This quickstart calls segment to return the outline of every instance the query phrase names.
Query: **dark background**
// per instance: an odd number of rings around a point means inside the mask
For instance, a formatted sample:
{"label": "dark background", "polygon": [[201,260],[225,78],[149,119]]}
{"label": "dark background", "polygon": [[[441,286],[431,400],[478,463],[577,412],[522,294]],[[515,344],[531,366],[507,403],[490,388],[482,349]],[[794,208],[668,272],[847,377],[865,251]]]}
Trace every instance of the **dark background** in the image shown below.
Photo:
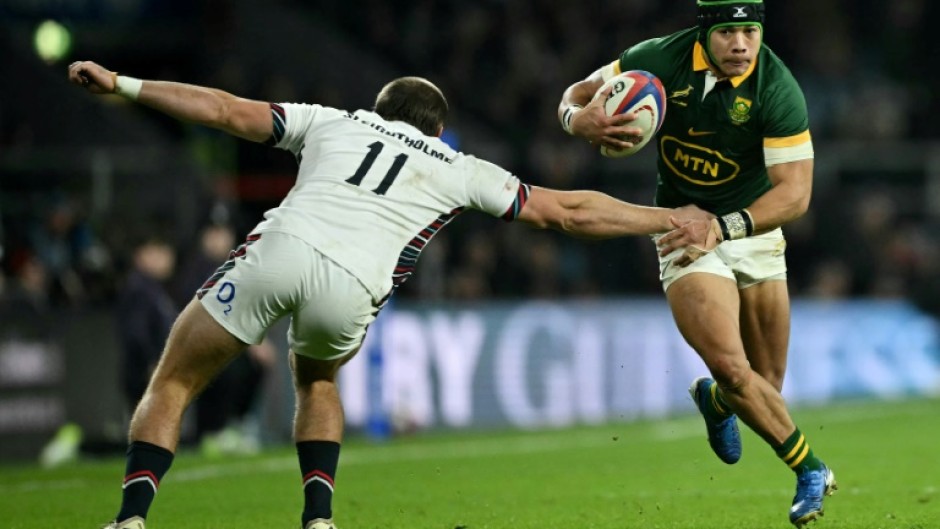
{"label": "dark background", "polygon": [[[93,60],[127,75],[208,85],[261,100],[315,102],[348,109],[368,107],[383,82],[400,75],[422,75],[441,85],[453,108],[448,132],[462,150],[500,163],[530,183],[566,188],[598,188],[630,201],[650,203],[655,174],[651,150],[628,160],[604,160],[589,145],[566,136],[556,123],[555,108],[563,90],[639,40],[690,26],[696,12],[693,1],[548,2],[530,1],[462,3],[449,1],[295,2],[110,0],[60,1],[0,1],[4,27],[0,39],[7,75],[0,87],[0,198],[6,283],[15,282],[34,256],[45,270],[52,304],[108,303],[126,266],[126,248],[135,232],[157,231],[171,238],[182,256],[191,250],[197,230],[208,221],[228,219],[242,237],[292,184],[295,166],[290,155],[178,122],[121,100],[93,97],[66,84],[65,66],[74,59]],[[816,186],[810,214],[787,228],[792,292],[798,296],[911,297],[937,275],[936,224],[940,190],[937,113],[938,43],[928,33],[939,19],[937,3],[924,0],[877,2],[823,0],[811,2],[767,2],[766,42],[787,62],[806,91],[817,157]],[[401,296],[423,298],[558,297],[659,293],[652,246],[644,237],[588,244],[471,214],[460,216],[426,251],[417,277],[402,289]],[[55,19],[72,32],[71,52],[56,62],[43,62],[32,48],[33,31],[45,19]]]}

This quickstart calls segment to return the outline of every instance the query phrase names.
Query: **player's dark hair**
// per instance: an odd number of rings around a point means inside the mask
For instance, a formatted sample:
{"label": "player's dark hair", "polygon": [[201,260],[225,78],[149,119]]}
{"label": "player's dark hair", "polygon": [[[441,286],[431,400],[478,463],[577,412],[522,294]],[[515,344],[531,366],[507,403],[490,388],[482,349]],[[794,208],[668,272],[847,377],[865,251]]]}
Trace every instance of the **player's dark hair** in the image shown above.
{"label": "player's dark hair", "polygon": [[448,104],[442,93],[435,85],[420,77],[403,77],[394,80],[383,87],[376,99],[374,111],[383,118],[390,121],[403,121],[416,127],[423,133],[430,136],[437,136],[444,123],[448,110]]}

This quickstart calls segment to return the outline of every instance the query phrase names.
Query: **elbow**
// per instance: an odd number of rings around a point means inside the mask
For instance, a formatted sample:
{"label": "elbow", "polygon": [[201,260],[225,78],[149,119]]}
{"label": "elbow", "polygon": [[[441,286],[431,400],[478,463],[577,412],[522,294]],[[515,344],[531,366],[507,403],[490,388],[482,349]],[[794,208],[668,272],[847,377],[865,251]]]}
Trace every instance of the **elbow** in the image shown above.
{"label": "elbow", "polygon": [[211,114],[209,121],[211,122],[205,125],[225,130],[229,130],[235,127],[231,105],[228,101],[222,100],[219,103]]}
{"label": "elbow", "polygon": [[579,231],[577,222],[572,218],[564,218],[566,219],[561,219],[553,224],[551,228],[566,235],[577,235]]}
{"label": "elbow", "polygon": [[806,214],[809,209],[810,201],[810,195],[806,194],[795,202],[793,209],[793,220],[799,219],[801,217]]}
{"label": "elbow", "polygon": [[784,224],[799,219],[807,213],[809,208],[811,193],[807,192],[797,192],[794,189],[785,199],[778,203],[777,208],[778,225]]}
{"label": "elbow", "polygon": [[212,91],[212,103],[208,106],[207,121],[206,125],[211,127],[220,129],[227,132],[237,130],[244,119],[242,109],[238,104],[238,98],[226,93],[218,91]]}
{"label": "elbow", "polygon": [[564,216],[558,219],[556,223],[552,226],[555,230],[570,236],[578,238],[591,238],[591,220],[588,215],[579,210],[568,210]]}
{"label": "elbow", "polygon": [[592,217],[589,207],[585,207],[585,200],[582,193],[553,191],[535,187],[532,192],[528,201],[520,214],[519,218],[531,226],[536,228],[553,230],[571,236],[583,238],[589,237],[592,226],[597,223],[597,219]]}
{"label": "elbow", "polygon": [[523,220],[530,226],[539,229],[548,229],[566,234],[570,234],[576,231],[576,225],[570,214],[566,211],[555,211],[550,214],[533,215],[527,218],[519,217]]}
{"label": "elbow", "polygon": [[543,216],[538,218],[529,220],[529,224],[534,227],[540,229],[548,229],[564,233],[569,233],[569,222],[565,217],[557,216]]}

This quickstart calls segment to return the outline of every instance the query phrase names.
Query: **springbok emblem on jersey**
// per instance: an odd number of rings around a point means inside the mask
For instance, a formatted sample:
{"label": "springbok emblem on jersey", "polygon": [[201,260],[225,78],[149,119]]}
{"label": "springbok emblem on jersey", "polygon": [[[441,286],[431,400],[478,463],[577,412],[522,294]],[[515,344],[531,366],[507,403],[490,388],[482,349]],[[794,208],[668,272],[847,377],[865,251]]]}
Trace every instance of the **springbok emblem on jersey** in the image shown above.
{"label": "springbok emblem on jersey", "polygon": [[750,118],[749,112],[751,111],[752,101],[742,97],[737,96],[734,101],[732,107],[729,111],[729,116],[734,125],[740,125],[746,123]]}
{"label": "springbok emblem on jersey", "polygon": [[687,101],[682,101],[678,98],[686,98],[691,95],[691,94],[694,89],[690,83],[685,89],[673,91],[667,99],[673,104],[683,107],[687,107],[688,104]]}

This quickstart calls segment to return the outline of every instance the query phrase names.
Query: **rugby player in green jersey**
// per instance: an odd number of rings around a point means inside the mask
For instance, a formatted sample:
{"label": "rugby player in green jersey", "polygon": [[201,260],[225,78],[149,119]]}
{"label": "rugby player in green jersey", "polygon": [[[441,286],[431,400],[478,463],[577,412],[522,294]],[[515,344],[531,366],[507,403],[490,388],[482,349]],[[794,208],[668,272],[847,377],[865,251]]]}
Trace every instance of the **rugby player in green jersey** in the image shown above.
{"label": "rugby player in green jersey", "polygon": [[[736,416],[764,439],[797,475],[797,487],[788,518],[798,527],[823,514],[823,498],[836,488],[833,472],[815,456],[803,434],[792,421],[781,393],[786,365],[790,320],[784,252],[786,244],[780,227],[802,215],[808,208],[812,188],[813,152],[805,100],[799,85],[782,61],[762,42],[764,15],[763,0],[698,0],[698,26],[628,47],[619,58],[569,87],[564,93],[557,112],[566,132],[610,148],[626,148],[639,130],[630,126],[634,114],[607,117],[600,100],[590,101],[605,80],[626,70],[646,70],[658,76],[665,87],[668,106],[663,125],[655,139],[658,156],[657,206],[670,207],[694,204],[718,216],[712,221],[701,221],[698,230],[684,229],[655,237],[660,253],[661,280],[678,329],[703,360],[713,377],[694,380],[689,392],[704,417],[712,450],[726,463],[736,463],[742,452]],[[679,251],[679,243],[688,244],[691,237],[696,248]]]}

